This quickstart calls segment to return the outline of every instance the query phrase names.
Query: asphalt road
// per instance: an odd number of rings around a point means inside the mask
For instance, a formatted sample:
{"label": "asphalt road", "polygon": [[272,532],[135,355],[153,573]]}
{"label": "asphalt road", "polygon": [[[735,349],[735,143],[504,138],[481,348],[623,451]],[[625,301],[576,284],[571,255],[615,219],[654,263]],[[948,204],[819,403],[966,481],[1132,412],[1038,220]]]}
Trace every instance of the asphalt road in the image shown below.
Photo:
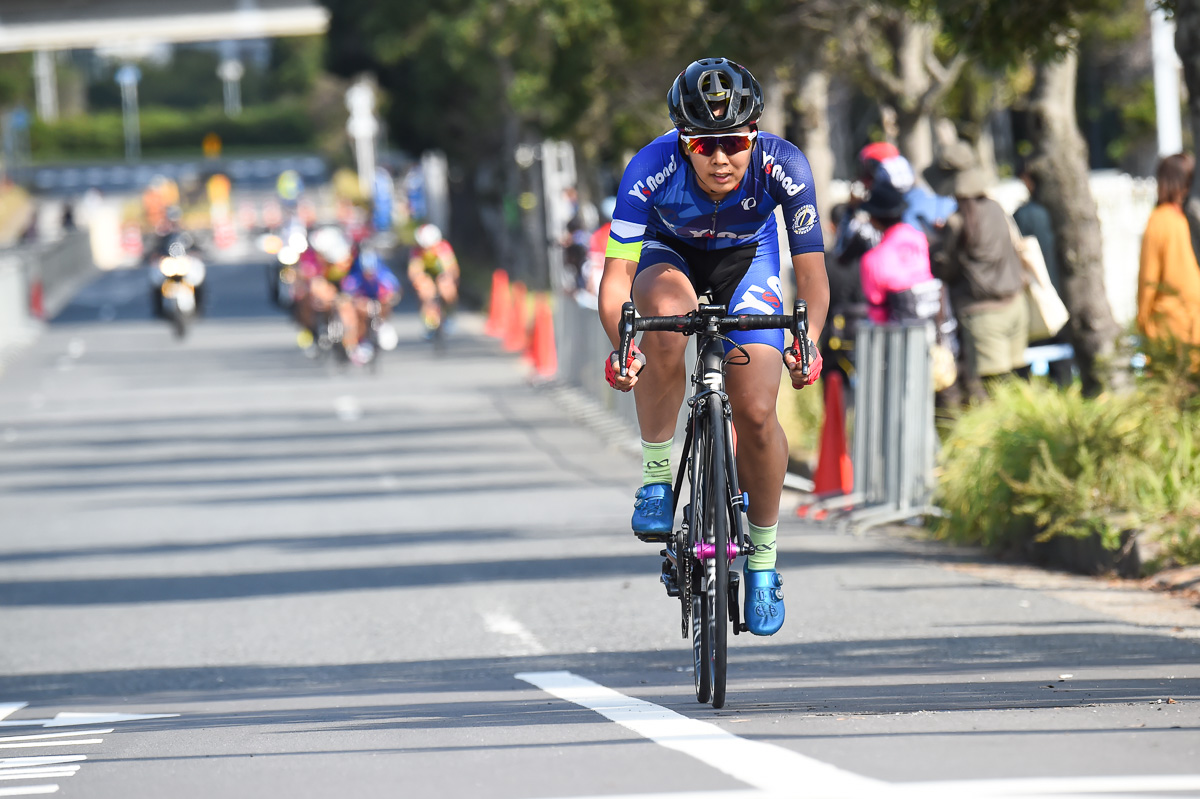
{"label": "asphalt road", "polygon": [[210,315],[181,343],[150,312],[140,272],[110,272],[84,291],[30,350],[6,365],[0,385],[0,794],[99,797],[569,797],[1200,796],[1200,610],[1134,589],[996,565],[895,532],[844,536],[783,517],[780,560],[788,591],[788,622],[775,638],[733,638],[729,705],[718,712],[693,701],[689,644],[680,637],[677,606],[658,586],[656,551],[627,532],[639,463],[566,413],[550,391],[528,385],[523,365],[477,334],[480,320],[464,318],[441,359],[421,339],[410,311],[399,317],[402,345],[375,374],[330,368],[304,359],[283,316],[267,304],[261,266],[213,266]]}

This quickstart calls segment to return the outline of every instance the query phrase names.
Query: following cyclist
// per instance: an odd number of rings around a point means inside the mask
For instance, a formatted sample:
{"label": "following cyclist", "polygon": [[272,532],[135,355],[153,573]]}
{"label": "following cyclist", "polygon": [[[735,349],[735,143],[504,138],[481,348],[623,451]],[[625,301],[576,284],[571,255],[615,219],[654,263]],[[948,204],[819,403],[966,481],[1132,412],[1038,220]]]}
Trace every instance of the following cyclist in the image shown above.
{"label": "following cyclist", "polygon": [[[788,141],[757,129],[764,102],[760,85],[745,67],[721,57],[694,61],[677,77],[668,94],[668,111],[675,128],[644,147],[627,166],[617,196],[599,296],[599,317],[614,347],[618,347],[621,306],[631,298],[642,315],[679,315],[698,309],[698,294],[707,293],[734,314],[783,314],[780,263],[774,208],[782,206],[798,296],[808,301],[811,337],[819,337],[828,307],[828,285],[812,173],[804,154]],[[775,568],[778,513],[788,455],[787,440],[776,415],[781,355],[795,389],[810,385],[819,377],[822,361],[811,339],[785,350],[783,330],[732,332],[729,337],[750,355],[748,362],[729,362],[726,385],[738,438],[738,478],[751,499],[747,514],[753,551],[744,567],[746,589],[745,616],[748,629],[756,635],[773,635],[784,620],[782,579]],[[635,532],[670,533],[673,527],[670,453],[685,386],[685,337],[670,332],[647,332],[630,354],[628,377],[619,377],[615,349],[605,366],[608,383],[620,391],[634,390],[643,450],[643,485],[636,493],[632,525]],[[809,346],[811,368],[805,376],[795,346]]]}
{"label": "following cyclist", "polygon": [[326,226],[318,229],[310,236],[310,248],[302,253],[298,264],[299,274],[295,302],[296,319],[302,328],[297,340],[310,356],[315,356],[321,331],[317,330],[317,322],[321,315],[338,311],[346,328],[353,324],[352,314],[347,310],[337,308],[338,287],[352,266],[354,253],[351,243],[341,229],[335,226]]}
{"label": "following cyclist", "polygon": [[437,225],[426,223],[417,228],[414,235],[417,246],[411,253],[408,269],[408,275],[421,303],[421,316],[428,330],[432,331],[442,324],[444,310],[448,311],[456,303],[459,277],[459,267],[452,247],[443,237]]}
{"label": "following cyclist", "polygon": [[373,316],[381,322],[387,319],[391,310],[400,299],[401,289],[398,278],[371,247],[361,246],[349,272],[340,284],[347,305],[353,312],[354,324],[346,326],[343,340],[352,361],[360,365],[367,362],[376,355],[373,349],[374,345],[367,337]]}

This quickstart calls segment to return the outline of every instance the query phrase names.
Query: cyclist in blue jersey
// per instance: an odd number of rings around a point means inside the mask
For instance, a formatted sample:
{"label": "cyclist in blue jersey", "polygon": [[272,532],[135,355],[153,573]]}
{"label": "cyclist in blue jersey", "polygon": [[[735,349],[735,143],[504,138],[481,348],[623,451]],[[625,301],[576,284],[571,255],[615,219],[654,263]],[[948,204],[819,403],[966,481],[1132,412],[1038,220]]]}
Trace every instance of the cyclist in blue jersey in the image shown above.
{"label": "cyclist in blue jersey", "polygon": [[[668,94],[668,110],[675,129],[654,140],[636,155],[625,170],[617,197],[598,300],[600,319],[615,349],[606,363],[606,378],[616,390],[634,390],[643,450],[643,486],[637,491],[632,526],[638,532],[669,533],[673,525],[670,447],[685,389],[685,337],[669,332],[647,332],[630,354],[628,377],[620,377],[617,367],[621,306],[631,298],[642,316],[685,314],[698,308],[698,295],[706,292],[734,314],[783,314],[775,207],[782,206],[797,294],[808,302],[811,337],[819,338],[828,308],[828,287],[812,172],[804,155],[792,143],[756,128],[764,105],[761,88],[747,68],[721,57],[694,61],[675,80]],[[813,362],[805,377],[794,347],[786,348],[782,329],[731,333],[730,337],[751,356],[746,364],[735,359],[728,366],[727,388],[737,434],[739,482],[749,495],[749,534],[755,549],[744,567],[746,625],[754,635],[772,635],[780,629],[784,618],[782,579],[775,568],[779,503],[787,464],[787,440],[775,412],[782,360],[796,389],[811,384],[820,376],[821,357],[812,341],[794,343],[809,348]]]}
{"label": "cyclist in blue jersey", "polygon": [[401,287],[397,277],[372,248],[362,246],[357,253],[350,270],[341,282],[343,318],[353,324],[346,323],[343,340],[352,361],[360,364],[365,363],[374,356],[373,345],[367,338],[372,316],[372,304],[376,304],[374,310],[380,321],[386,320],[392,308],[400,299]]}

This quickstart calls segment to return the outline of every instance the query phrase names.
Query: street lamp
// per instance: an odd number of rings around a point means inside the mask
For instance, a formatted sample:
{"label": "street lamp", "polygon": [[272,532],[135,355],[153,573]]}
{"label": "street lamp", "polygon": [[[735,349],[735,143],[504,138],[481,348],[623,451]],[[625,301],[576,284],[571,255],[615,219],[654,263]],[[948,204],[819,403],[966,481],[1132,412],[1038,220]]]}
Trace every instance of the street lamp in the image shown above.
{"label": "street lamp", "polygon": [[132,64],[125,64],[116,71],[115,80],[121,86],[126,157],[128,161],[138,160],[140,156],[140,130],[138,114],[138,104],[137,85],[141,77],[140,69]]}
{"label": "street lamp", "polygon": [[365,197],[371,197],[375,179],[375,138],[379,129],[378,121],[374,115],[375,103],[375,91],[366,79],[358,79],[345,94],[346,105],[350,113],[347,123],[347,131],[354,142],[360,188]]}
{"label": "street lamp", "polygon": [[232,117],[240,115],[242,108],[240,93],[240,81],[244,74],[243,64],[235,58],[230,58],[222,61],[217,70],[218,77],[222,80],[224,88],[224,105],[226,115]]}

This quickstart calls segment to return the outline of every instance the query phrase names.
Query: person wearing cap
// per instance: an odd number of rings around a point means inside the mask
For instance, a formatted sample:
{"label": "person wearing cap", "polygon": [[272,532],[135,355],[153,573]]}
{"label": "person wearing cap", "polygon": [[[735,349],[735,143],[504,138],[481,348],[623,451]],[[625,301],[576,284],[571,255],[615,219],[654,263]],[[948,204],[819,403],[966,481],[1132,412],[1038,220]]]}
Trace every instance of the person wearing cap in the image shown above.
{"label": "person wearing cap", "polygon": [[1026,365],[1024,353],[1028,343],[1029,313],[1024,297],[1025,273],[1014,245],[1007,215],[1000,205],[985,195],[989,181],[970,144],[960,140],[945,148],[936,161],[922,174],[937,194],[953,194],[959,207],[947,222],[932,255],[932,272],[946,284],[959,325],[964,388],[972,399],[984,397],[983,380],[992,381]]}
{"label": "person wearing cap", "polygon": [[[903,220],[908,205],[901,190],[890,182],[882,171],[860,209],[869,215],[872,225],[883,234],[880,243],[862,255],[860,269],[863,292],[868,304],[868,317],[877,324],[916,318],[933,318],[940,308],[941,285],[931,273],[927,238],[921,232]],[[921,303],[920,296],[932,296],[932,302]]]}

